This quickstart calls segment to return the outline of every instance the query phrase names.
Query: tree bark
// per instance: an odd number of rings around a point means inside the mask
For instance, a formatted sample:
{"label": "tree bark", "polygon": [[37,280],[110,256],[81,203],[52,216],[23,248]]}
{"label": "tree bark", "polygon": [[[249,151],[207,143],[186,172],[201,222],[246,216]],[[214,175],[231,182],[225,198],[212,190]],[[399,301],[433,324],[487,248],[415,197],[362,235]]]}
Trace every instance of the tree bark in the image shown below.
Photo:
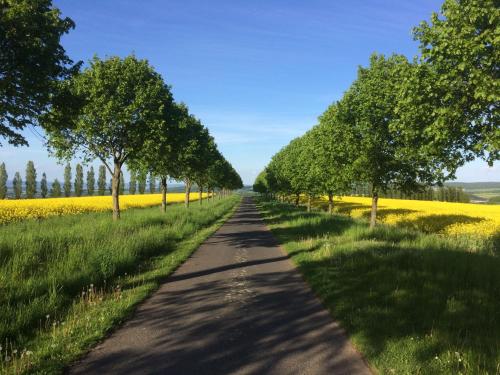
{"label": "tree bark", "polygon": [[188,208],[190,203],[190,198],[191,182],[186,182],[185,185],[185,207]]}
{"label": "tree bark", "polygon": [[161,177],[161,183],[162,201],[162,211],[165,212],[166,212],[167,202],[167,178],[165,177]]}
{"label": "tree bark", "polygon": [[112,179],[112,193],[113,215],[113,220],[117,220],[120,219],[119,193],[120,185],[121,166],[119,162],[115,160],[114,165],[114,169]]}
{"label": "tree bark", "polygon": [[378,193],[375,189],[372,194],[372,204],[371,211],[370,224],[370,228],[374,228],[376,224],[377,213],[378,199]]}
{"label": "tree bark", "polygon": [[312,196],[308,195],[307,208],[307,212],[311,212],[311,197]]}
{"label": "tree bark", "polygon": [[328,212],[330,215],[333,214],[333,193],[329,192],[328,195],[328,202],[329,200],[328,208]]}
{"label": "tree bark", "polygon": [[202,197],[203,191],[203,187],[201,186],[199,186],[199,204],[202,205],[202,201],[203,201]]}

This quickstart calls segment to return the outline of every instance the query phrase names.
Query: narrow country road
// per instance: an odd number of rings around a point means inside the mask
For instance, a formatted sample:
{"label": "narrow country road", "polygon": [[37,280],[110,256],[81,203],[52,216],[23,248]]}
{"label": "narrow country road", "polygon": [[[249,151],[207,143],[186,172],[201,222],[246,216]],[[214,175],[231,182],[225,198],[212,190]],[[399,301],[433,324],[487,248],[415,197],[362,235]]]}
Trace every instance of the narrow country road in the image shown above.
{"label": "narrow country road", "polygon": [[368,368],[324,307],[313,294],[291,262],[283,253],[264,224],[251,198],[245,198],[237,212],[184,263],[151,298],[139,306],[133,317],[106,340],[70,369],[72,374],[218,374],[370,374]]}

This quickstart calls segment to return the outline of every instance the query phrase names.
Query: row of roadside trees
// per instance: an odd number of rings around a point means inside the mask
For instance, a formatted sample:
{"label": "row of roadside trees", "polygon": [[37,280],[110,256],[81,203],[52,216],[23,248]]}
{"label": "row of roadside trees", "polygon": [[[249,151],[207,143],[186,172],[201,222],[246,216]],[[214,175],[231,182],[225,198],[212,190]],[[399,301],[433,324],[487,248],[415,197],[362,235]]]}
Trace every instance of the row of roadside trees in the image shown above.
{"label": "row of roadside trees", "polygon": [[355,185],[369,185],[372,198],[371,226],[375,226],[379,196],[393,190],[409,194],[421,192],[430,186],[441,185],[444,181],[455,178],[456,169],[476,157],[483,158],[491,165],[500,158],[500,124],[498,111],[500,102],[499,66],[500,58],[498,27],[500,12],[495,1],[446,0],[439,14],[434,14],[429,23],[424,22],[414,30],[414,36],[420,43],[421,55],[412,61],[401,55],[386,56],[375,54],[371,56],[369,67],[359,67],[357,78],[339,101],[335,102],[320,116],[318,124],[302,136],[293,140],[276,154],[266,168],[256,179],[254,189],[260,193],[290,197],[294,195],[297,204],[302,193],[308,197],[308,210],[313,197],[320,195],[328,196],[330,213],[333,208],[333,197],[350,193]]}
{"label": "row of roadside trees", "polygon": [[171,178],[184,182],[186,189],[186,206],[189,205],[191,187],[196,184],[200,191],[230,191],[242,186],[241,178],[220,152],[208,130],[188,109],[186,105],[175,101],[170,88],[148,62],[131,55],[124,58],[112,57],[101,59],[95,56],[83,70],[81,62],[73,64],[60,44],[60,37],[75,26],[69,18],[61,18],[59,11],[53,7],[50,0],[7,0],[1,4],[0,73],[0,135],[13,145],[27,145],[27,141],[19,131],[30,125],[40,125],[45,129],[47,147],[51,153],[62,160],[81,156],[84,162],[100,160],[112,177],[113,219],[120,218],[119,194],[122,171],[125,165],[137,174],[150,173],[160,180],[162,195],[162,208],[166,209],[167,181]]}

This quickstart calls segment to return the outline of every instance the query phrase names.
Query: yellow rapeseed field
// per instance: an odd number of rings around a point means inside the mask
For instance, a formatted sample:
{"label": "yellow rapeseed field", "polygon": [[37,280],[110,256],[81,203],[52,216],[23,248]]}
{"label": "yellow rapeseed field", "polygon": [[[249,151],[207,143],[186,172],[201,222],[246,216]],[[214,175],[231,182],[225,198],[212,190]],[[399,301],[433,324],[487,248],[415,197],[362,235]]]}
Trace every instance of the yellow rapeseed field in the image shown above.
{"label": "yellow rapeseed field", "polygon": [[[112,196],[93,196],[88,197],[51,198],[41,199],[5,200],[0,200],[0,224],[29,219],[37,219],[60,215],[75,214],[90,212],[104,212],[112,210]],[[136,195],[126,195],[120,196],[120,207],[123,211],[129,208],[138,208],[155,206],[161,204],[161,194],[140,194]],[[167,202],[180,202],[184,200],[184,193],[171,193],[167,195]],[[194,201],[198,198],[198,193],[190,195]],[[202,195],[206,198],[206,192]]]}
{"label": "yellow rapeseed field", "polygon": [[[486,237],[490,237],[500,232],[500,205],[491,205],[429,201],[408,200],[380,198],[379,203],[378,220],[384,223],[413,228],[429,233],[437,233],[455,235],[478,235]],[[371,206],[371,197],[343,197],[335,202],[337,212],[347,214],[353,217],[369,217]]]}

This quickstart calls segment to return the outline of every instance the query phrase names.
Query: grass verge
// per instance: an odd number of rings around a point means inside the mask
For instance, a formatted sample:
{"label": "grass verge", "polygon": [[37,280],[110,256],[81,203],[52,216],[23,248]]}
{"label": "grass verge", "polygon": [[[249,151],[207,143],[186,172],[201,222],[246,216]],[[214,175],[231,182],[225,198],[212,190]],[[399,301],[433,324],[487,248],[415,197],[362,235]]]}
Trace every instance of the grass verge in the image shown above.
{"label": "grass verge", "polygon": [[330,216],[319,212],[307,213],[290,205],[273,202],[259,201],[259,207],[273,233],[282,244],[313,289],[347,331],[355,345],[375,369],[384,374],[500,374],[500,257],[484,253],[472,253],[453,240],[396,227],[381,225],[371,231],[366,222],[339,215]]}
{"label": "grass verge", "polygon": [[51,218],[37,222],[31,221],[7,225],[0,228],[0,373],[57,373],[103,337],[132,312],[137,304],[157,289],[161,281],[178,267],[210,235],[231,215],[240,199],[239,195],[194,206],[187,210],[180,205],[170,205],[166,214],[155,208],[126,210],[120,222],[112,222],[108,214],[101,213]]}

